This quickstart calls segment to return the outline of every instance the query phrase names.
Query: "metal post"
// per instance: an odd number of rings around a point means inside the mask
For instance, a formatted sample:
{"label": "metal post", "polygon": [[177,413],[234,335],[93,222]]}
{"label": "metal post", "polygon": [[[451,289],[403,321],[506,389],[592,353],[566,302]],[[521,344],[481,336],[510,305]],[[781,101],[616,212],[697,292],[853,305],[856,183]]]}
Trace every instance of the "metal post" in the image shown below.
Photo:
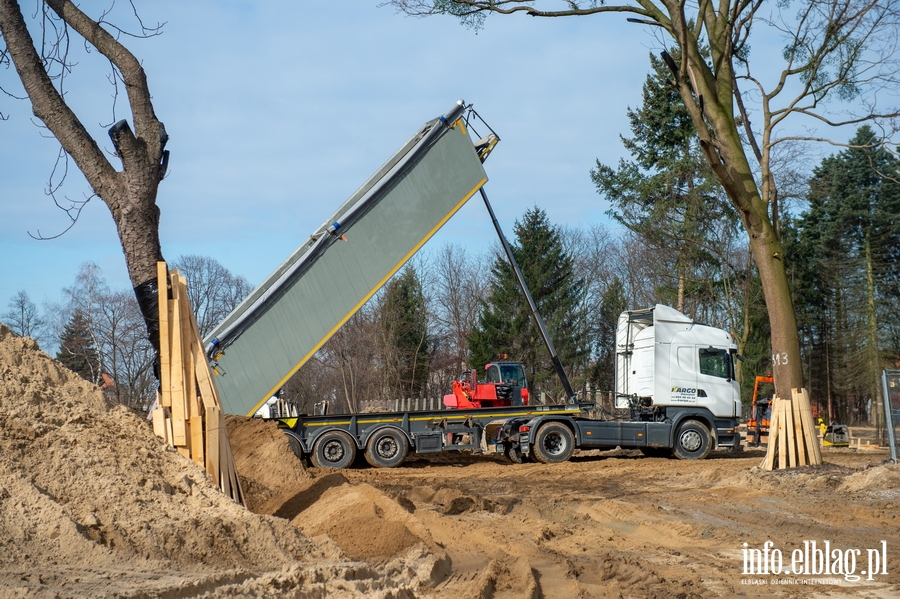
{"label": "metal post", "polygon": [[900,371],[894,370],[884,370],[882,375],[883,397],[884,404],[885,422],[887,430],[887,436],[890,448],[891,461],[895,464],[898,463],[897,441],[895,433],[895,427],[894,416],[900,421],[900,410],[896,410],[892,409],[890,391],[889,378],[895,377],[900,381]]}

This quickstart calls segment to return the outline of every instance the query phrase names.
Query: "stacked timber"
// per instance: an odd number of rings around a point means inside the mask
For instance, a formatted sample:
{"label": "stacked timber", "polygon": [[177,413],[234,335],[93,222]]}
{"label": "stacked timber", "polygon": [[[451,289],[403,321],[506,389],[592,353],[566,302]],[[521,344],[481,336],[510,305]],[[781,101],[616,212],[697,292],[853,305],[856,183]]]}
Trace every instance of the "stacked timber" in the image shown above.
{"label": "stacked timber", "polygon": [[792,389],[792,399],[785,399],[775,396],[771,408],[767,453],[761,465],[764,470],[782,469],[821,464],[822,458],[808,397],[805,389]]}
{"label": "stacked timber", "polygon": [[203,466],[224,493],[240,504],[244,503],[243,496],[226,430],[225,421],[214,379],[203,349],[202,339],[188,297],[185,278],[176,270],[168,271],[165,262],[158,262],[157,267],[159,293],[160,337],[160,385],[157,406],[152,413],[153,428],[156,435],[164,439],[182,455]]}

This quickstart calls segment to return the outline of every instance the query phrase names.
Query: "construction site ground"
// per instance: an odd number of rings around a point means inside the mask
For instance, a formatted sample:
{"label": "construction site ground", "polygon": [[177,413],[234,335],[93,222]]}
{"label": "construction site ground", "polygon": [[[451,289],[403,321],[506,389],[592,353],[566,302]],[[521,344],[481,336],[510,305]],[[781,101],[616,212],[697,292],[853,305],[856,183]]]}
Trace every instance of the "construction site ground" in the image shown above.
{"label": "construction site ground", "polygon": [[[147,420],[106,400],[99,389],[81,380],[41,352],[33,341],[13,337],[0,325],[0,597],[77,598],[289,597],[556,598],[839,597],[900,597],[900,466],[885,464],[888,451],[872,447],[825,448],[823,466],[771,472],[760,471],[763,450],[715,454],[702,462],[644,457],[637,451],[580,452],[563,465],[512,464],[499,457],[444,454],[410,459],[400,468],[385,470],[358,464],[341,472],[308,468],[293,455],[273,422],[230,417],[228,429],[249,510],[222,496],[202,469],[156,439]],[[770,558],[778,550],[790,568],[794,549],[828,544],[846,563],[859,550],[853,575],[746,573],[745,550],[763,550],[769,540]],[[875,575],[864,574],[869,554],[888,556]]]}

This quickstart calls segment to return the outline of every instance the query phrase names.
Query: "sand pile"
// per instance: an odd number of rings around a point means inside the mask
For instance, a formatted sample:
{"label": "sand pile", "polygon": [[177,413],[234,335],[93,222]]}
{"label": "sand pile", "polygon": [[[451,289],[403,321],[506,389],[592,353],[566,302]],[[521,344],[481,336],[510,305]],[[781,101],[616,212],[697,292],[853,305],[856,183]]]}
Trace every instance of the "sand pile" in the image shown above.
{"label": "sand pile", "polygon": [[290,449],[285,434],[279,430],[276,422],[238,416],[226,416],[227,429],[243,491],[248,509],[257,513],[270,514],[274,512],[265,507],[274,498],[294,495],[309,486],[310,477],[301,460],[296,457]]}
{"label": "sand pile", "polygon": [[110,405],[99,390],[38,350],[36,343],[28,338],[14,338],[0,325],[0,525],[0,563],[87,563],[127,561],[138,558],[234,567],[269,568],[315,553],[315,546],[282,520],[257,517],[224,497],[212,486],[202,469],[175,453],[153,434],[148,424],[120,406]]}
{"label": "sand pile", "polygon": [[[431,579],[436,561],[422,543],[405,542],[388,547],[395,561],[381,573],[351,559],[329,540],[310,540],[285,518],[255,514],[222,495],[199,466],[184,458],[153,435],[150,424],[124,408],[109,403],[99,390],[41,352],[34,340],[14,337],[0,324],[0,597],[190,597],[272,596],[401,596]],[[239,468],[261,479],[259,486],[278,505],[312,483],[277,429],[250,423],[236,435],[239,446],[255,448],[249,452],[235,452]],[[393,512],[387,498],[374,509]]]}
{"label": "sand pile", "polygon": [[891,491],[900,492],[900,465],[892,464],[879,465],[853,474],[847,477],[839,487],[839,491],[845,492],[853,492],[868,491],[872,492],[881,491]]}
{"label": "sand pile", "polygon": [[290,449],[287,439],[274,422],[231,416],[227,419],[229,437],[245,491],[250,487],[248,506],[259,513],[272,515],[289,520],[306,535],[312,537],[326,536],[351,557],[363,559],[392,557],[403,554],[417,544],[440,556],[444,554],[435,544],[423,522],[410,512],[415,509],[411,501],[405,508],[394,499],[368,484],[351,485],[340,472],[320,471],[314,479]]}

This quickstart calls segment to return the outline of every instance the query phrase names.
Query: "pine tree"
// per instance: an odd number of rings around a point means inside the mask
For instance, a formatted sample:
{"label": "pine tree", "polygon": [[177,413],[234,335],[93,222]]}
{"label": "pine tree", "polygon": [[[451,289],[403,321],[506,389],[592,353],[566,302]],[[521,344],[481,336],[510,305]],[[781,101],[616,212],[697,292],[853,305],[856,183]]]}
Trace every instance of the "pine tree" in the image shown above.
{"label": "pine tree", "polygon": [[386,378],[385,385],[396,398],[424,396],[428,379],[431,342],[428,335],[428,315],[426,302],[421,282],[414,267],[409,265],[387,284],[381,314],[381,319],[385,353]]}
{"label": "pine tree", "polygon": [[617,169],[598,163],[590,175],[599,192],[613,204],[608,214],[636,234],[662,258],[658,274],[669,281],[657,290],[660,296],[683,312],[699,313],[701,304],[719,305],[721,280],[726,260],[724,254],[731,239],[737,237],[737,220],[699,147],[694,125],[677,90],[670,82],[671,73],[663,61],[650,55],[652,69],[643,86],[643,105],[627,112],[634,137],[621,139],[634,160],[621,160]]}
{"label": "pine tree", "polygon": [[[543,318],[561,361],[570,375],[580,371],[587,359],[589,345],[584,324],[584,315],[580,312],[582,283],[575,278],[572,258],[565,252],[557,228],[551,225],[544,211],[536,207],[527,211],[514,227],[515,239],[510,246],[539,312]],[[556,396],[561,388],[538,328],[532,320],[527,302],[517,284],[514,273],[505,256],[498,255],[491,268],[491,289],[479,315],[477,324],[469,338],[470,364],[478,370],[502,353],[522,361],[533,370],[529,380],[529,391],[533,393],[539,388]]]}
{"label": "pine tree", "polygon": [[615,373],[616,333],[619,315],[628,308],[626,299],[621,281],[616,276],[602,296],[597,320],[597,325],[593,341],[595,360],[590,371],[590,382],[597,391],[608,392],[615,390]]}
{"label": "pine tree", "polygon": [[810,377],[817,376],[828,384],[825,391],[836,403],[834,414],[836,418],[864,417],[870,405],[876,426],[882,426],[879,377],[882,368],[898,356],[896,337],[888,324],[897,319],[896,299],[900,296],[900,263],[897,258],[900,245],[900,186],[897,182],[900,166],[891,154],[877,145],[877,139],[872,129],[865,125],[859,129],[846,150],[823,160],[810,181],[809,209],[798,221],[798,254],[795,268],[799,276],[794,293],[803,299],[797,303],[802,323],[807,326],[811,345],[810,354],[820,358],[811,362]]}
{"label": "pine tree", "polygon": [[76,310],[71,316],[59,338],[59,350],[56,357],[61,363],[84,379],[95,383],[99,382],[101,372],[100,357],[90,334],[87,320],[83,312]]}

